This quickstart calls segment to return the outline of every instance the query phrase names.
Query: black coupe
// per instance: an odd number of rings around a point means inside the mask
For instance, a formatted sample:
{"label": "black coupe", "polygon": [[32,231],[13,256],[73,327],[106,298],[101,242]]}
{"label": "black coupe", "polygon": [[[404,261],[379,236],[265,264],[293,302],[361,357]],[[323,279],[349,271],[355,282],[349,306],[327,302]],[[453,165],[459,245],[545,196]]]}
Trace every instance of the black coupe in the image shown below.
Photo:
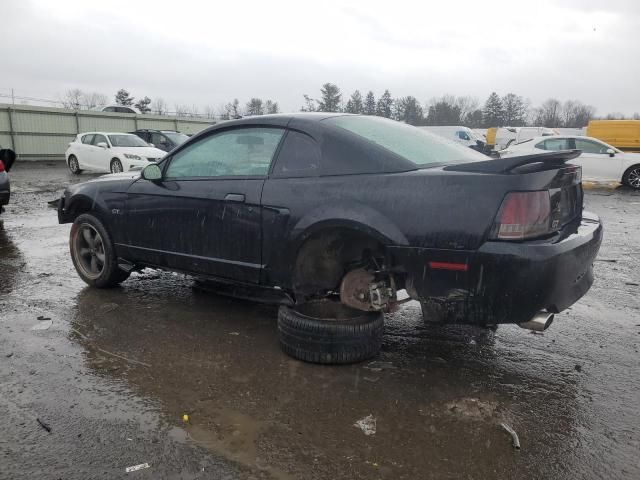
{"label": "black coupe", "polygon": [[337,114],[305,113],[249,117],[217,124],[192,137],[157,164],[150,164],[140,172],[109,175],[69,187],[59,203],[59,222],[73,222],[70,237],[71,258],[82,280],[97,288],[111,287],[125,280],[132,271],[148,267],[190,273],[221,293],[281,304],[278,321],[281,344],[286,353],[310,362],[339,363],[358,361],[376,354],[382,339],[383,312],[397,308],[399,289],[421,303],[426,322],[476,324],[484,327],[510,322],[535,330],[547,329],[555,314],[573,304],[592,286],[593,264],[603,235],[599,218],[584,211],[580,168],[569,163],[580,151],[559,152],[495,160],[414,127],[378,117]]}

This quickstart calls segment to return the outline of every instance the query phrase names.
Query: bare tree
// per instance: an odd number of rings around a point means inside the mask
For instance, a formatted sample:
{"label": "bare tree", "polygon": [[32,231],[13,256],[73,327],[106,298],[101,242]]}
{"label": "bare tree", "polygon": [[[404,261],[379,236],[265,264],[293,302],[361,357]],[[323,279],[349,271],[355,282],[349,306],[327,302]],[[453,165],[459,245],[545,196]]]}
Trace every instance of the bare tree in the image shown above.
{"label": "bare tree", "polygon": [[279,113],[279,107],[278,103],[271,100],[266,100],[265,105],[265,113],[270,114],[275,114]]}
{"label": "bare tree", "polygon": [[189,112],[189,108],[187,105],[175,104],[174,107],[174,112],[176,116],[183,117],[187,116]]}
{"label": "bare tree", "polygon": [[479,105],[479,101],[477,98],[470,96],[463,96],[455,98],[455,106],[459,109],[460,113],[460,119],[462,123],[466,123],[469,116],[478,109]]}
{"label": "bare tree", "polygon": [[166,115],[167,111],[167,107],[165,101],[160,97],[158,97],[152,102],[150,106],[153,113],[159,115]]}
{"label": "bare tree", "polygon": [[561,114],[562,106],[560,102],[556,99],[550,98],[543,103],[536,111],[535,117],[535,123],[538,125],[552,128],[561,126],[562,122]]}
{"label": "bare tree", "polygon": [[92,92],[90,93],[83,93],[81,97],[81,103],[84,108],[88,109],[92,109],[96,107],[106,105],[108,101],[108,97],[104,94],[97,92]]}
{"label": "bare tree", "polygon": [[215,107],[210,105],[206,105],[204,108],[204,116],[208,119],[215,119],[216,117],[216,109]]}
{"label": "bare tree", "polygon": [[83,93],[80,89],[75,88],[67,90],[61,100],[63,107],[67,109],[79,110],[82,107]]}

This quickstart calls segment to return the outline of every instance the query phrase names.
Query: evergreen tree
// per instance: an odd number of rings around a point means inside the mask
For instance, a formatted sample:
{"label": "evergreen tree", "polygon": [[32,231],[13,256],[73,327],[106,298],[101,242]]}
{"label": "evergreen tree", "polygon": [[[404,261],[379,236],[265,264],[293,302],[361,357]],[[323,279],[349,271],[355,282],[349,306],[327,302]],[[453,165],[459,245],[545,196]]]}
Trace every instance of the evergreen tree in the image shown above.
{"label": "evergreen tree", "polygon": [[461,118],[461,107],[457,105],[455,97],[451,96],[444,96],[441,98],[432,100],[432,103],[428,110],[428,115],[426,121],[427,125],[459,125],[462,123]]}
{"label": "evergreen tree", "polygon": [[150,106],[151,102],[151,99],[147,96],[145,96],[145,97],[141,99],[136,103],[135,102],[135,106],[142,114],[149,113],[151,110]]}
{"label": "evergreen tree", "polygon": [[386,90],[378,101],[376,107],[376,115],[388,118],[391,118],[393,113],[393,106],[394,102],[389,91],[390,90]]}
{"label": "evergreen tree", "polygon": [[485,104],[483,112],[485,126],[490,127],[499,127],[504,125],[504,113],[502,101],[496,92],[492,92],[489,96]]}
{"label": "evergreen tree", "polygon": [[325,83],[321,89],[321,99],[317,101],[318,105],[316,110],[323,112],[338,112],[341,110],[340,108],[342,97],[340,90],[335,84],[329,83]]}
{"label": "evergreen tree", "polygon": [[345,110],[347,113],[360,114],[364,113],[364,106],[361,94],[357,89],[351,96],[347,103]]}
{"label": "evergreen tree", "polygon": [[366,115],[375,115],[376,113],[376,103],[373,91],[369,91],[366,96],[365,102],[364,105],[364,112],[362,112]]}
{"label": "evergreen tree", "polygon": [[134,104],[134,97],[131,97],[129,93],[126,89],[119,89],[115,96],[115,100],[116,104],[126,106],[130,106]]}
{"label": "evergreen tree", "polygon": [[399,98],[395,103],[395,119],[413,125],[421,125],[424,121],[423,111],[422,107],[415,97],[411,96]]}
{"label": "evergreen tree", "polygon": [[263,115],[264,113],[263,103],[261,99],[257,98],[252,98],[246,105],[246,115],[250,116],[255,115]]}
{"label": "evergreen tree", "polygon": [[526,122],[527,110],[527,105],[522,97],[511,93],[509,93],[502,98],[503,114],[504,126],[524,126]]}
{"label": "evergreen tree", "polygon": [[483,115],[482,110],[477,109],[467,115],[466,119],[466,126],[473,128],[478,128],[482,127],[483,123]]}

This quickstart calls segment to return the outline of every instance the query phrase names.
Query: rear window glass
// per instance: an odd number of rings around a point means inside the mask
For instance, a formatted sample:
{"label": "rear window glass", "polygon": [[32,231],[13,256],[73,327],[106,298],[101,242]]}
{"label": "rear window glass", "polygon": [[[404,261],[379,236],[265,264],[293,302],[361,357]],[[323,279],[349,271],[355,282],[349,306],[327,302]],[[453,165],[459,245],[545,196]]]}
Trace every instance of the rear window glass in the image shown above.
{"label": "rear window glass", "polygon": [[383,147],[392,152],[420,166],[427,166],[435,164],[464,163],[479,160],[487,160],[487,157],[467,147],[460,145],[419,128],[402,123],[379,117],[367,116],[340,116],[328,118],[324,121],[349,131]]}

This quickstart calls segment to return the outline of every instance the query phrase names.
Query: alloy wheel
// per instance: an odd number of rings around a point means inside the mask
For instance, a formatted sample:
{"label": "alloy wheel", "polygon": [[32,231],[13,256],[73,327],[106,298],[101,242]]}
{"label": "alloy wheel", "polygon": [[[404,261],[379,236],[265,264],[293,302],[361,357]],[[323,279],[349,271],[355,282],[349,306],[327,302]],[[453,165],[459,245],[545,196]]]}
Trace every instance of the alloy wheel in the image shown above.
{"label": "alloy wheel", "polygon": [[103,239],[97,230],[88,223],[81,224],[75,237],[74,250],[77,262],[85,275],[89,278],[95,279],[100,276],[105,267],[105,252]]}
{"label": "alloy wheel", "polygon": [[114,160],[111,165],[111,172],[114,173],[119,173],[123,171],[122,165],[121,164],[119,160]]}
{"label": "alloy wheel", "polygon": [[635,168],[629,172],[628,178],[628,182],[630,186],[636,189],[640,189],[640,168]]}

